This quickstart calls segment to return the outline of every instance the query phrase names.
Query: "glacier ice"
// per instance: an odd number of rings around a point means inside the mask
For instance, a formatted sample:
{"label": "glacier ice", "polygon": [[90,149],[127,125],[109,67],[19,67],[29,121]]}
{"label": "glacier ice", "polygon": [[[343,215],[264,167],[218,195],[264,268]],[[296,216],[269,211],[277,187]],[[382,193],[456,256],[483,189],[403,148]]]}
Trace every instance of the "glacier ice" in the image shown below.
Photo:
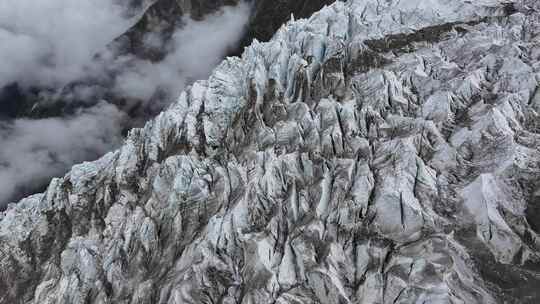
{"label": "glacier ice", "polygon": [[490,303],[536,303],[540,298],[540,216],[540,128],[539,121],[540,5],[536,1],[462,0],[399,1],[351,0],[326,7],[308,19],[287,22],[268,43],[254,42],[240,58],[227,58],[206,81],[199,81],[183,92],[175,103],[141,129],[132,130],[122,147],[97,161],[78,165],[63,178],[53,180],[45,193],[28,197],[0,214],[0,303]]}

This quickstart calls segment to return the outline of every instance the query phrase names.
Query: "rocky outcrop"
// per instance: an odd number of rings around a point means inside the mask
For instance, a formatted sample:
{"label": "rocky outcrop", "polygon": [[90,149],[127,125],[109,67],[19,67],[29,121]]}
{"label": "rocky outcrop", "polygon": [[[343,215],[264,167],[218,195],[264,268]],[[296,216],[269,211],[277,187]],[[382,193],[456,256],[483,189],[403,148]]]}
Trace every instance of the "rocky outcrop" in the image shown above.
{"label": "rocky outcrop", "polygon": [[306,20],[292,21],[278,31],[269,43],[254,42],[240,58],[227,58],[206,81],[195,82],[172,106],[143,128],[131,131],[123,147],[96,161],[75,166],[64,178],[53,180],[46,192],[24,199],[0,214],[0,303],[537,303],[540,298],[538,207],[540,146],[538,72],[540,65],[540,6],[534,1],[520,1],[510,4],[500,1],[422,0],[400,1],[352,0],[333,4]]}

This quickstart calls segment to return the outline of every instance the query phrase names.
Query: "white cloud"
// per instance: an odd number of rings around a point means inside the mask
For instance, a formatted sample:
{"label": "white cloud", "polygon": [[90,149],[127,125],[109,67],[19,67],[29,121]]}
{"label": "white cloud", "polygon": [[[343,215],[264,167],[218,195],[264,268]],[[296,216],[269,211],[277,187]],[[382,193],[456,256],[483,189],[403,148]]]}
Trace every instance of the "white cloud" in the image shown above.
{"label": "white cloud", "polygon": [[0,204],[5,203],[19,193],[41,186],[52,177],[62,175],[74,164],[86,160],[94,159],[117,146],[121,140],[120,132],[121,124],[124,114],[117,110],[115,106],[104,103],[100,103],[94,107],[81,111],[72,117],[66,119],[54,118],[36,120],[20,119],[8,124],[0,124],[0,140],[1,144],[0,155]]}
{"label": "white cloud", "polygon": [[68,82],[84,76],[94,54],[130,26],[131,21],[125,16],[127,10],[110,0],[1,0],[0,5],[0,58],[3,58],[3,66],[0,70],[0,87],[8,83],[17,81],[21,83],[51,85]]}

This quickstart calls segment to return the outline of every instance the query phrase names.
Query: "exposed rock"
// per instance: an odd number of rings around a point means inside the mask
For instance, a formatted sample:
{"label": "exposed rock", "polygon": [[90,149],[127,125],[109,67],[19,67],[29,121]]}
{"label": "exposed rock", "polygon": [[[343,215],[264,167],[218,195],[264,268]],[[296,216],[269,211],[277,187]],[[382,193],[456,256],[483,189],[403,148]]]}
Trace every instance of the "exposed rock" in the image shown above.
{"label": "exposed rock", "polygon": [[507,303],[538,303],[540,299],[540,239],[538,233],[538,193],[540,177],[539,79],[540,57],[540,5],[533,1],[515,1],[511,7],[504,1],[421,0],[399,1],[352,0],[333,4],[306,20],[292,21],[278,31],[269,43],[254,42],[240,58],[227,58],[206,81],[195,82],[172,106],[143,128],[131,131],[123,147],[96,161],[75,166],[64,178],[53,180],[46,192],[25,199],[0,214],[0,303]]}

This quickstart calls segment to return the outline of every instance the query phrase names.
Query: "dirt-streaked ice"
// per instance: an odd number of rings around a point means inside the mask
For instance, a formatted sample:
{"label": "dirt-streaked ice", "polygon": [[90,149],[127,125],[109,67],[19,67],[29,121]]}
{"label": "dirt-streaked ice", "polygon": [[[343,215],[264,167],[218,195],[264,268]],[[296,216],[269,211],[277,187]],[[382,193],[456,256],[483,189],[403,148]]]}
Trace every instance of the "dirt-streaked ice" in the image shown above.
{"label": "dirt-streaked ice", "polygon": [[309,19],[292,21],[280,29],[269,43],[254,42],[240,58],[227,58],[207,80],[194,83],[172,106],[142,128],[131,131],[122,148],[96,161],[75,166],[64,178],[53,180],[45,193],[28,197],[0,214],[0,303],[374,303],[535,303],[540,301],[540,223],[540,94],[540,5],[535,1],[395,0],[351,0],[326,7]]}

